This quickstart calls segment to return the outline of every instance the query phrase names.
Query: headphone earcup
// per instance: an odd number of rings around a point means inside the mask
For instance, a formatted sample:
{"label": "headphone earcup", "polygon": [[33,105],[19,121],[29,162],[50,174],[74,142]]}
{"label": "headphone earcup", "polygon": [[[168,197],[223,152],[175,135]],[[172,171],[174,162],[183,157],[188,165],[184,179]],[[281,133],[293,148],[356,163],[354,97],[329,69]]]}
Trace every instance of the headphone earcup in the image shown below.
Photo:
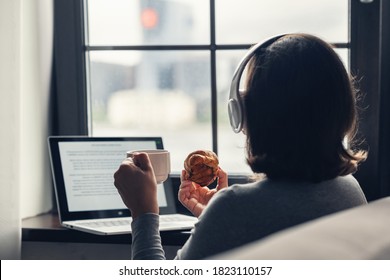
{"label": "headphone earcup", "polygon": [[243,113],[241,109],[241,107],[238,100],[234,99],[230,99],[228,102],[228,111],[230,123],[232,128],[234,132],[238,133],[242,130],[243,124]]}

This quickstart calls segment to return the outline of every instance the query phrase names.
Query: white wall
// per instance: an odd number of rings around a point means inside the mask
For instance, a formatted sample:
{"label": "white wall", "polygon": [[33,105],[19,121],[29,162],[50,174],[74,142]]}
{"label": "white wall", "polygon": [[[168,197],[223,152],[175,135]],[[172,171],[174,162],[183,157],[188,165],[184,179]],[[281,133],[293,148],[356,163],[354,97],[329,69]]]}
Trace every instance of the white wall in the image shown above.
{"label": "white wall", "polygon": [[20,242],[19,195],[20,173],[19,174],[20,162],[19,158],[20,152],[20,113],[21,109],[20,100],[21,52],[20,48],[21,36],[21,16],[20,12],[21,0],[1,0],[0,5],[0,118],[0,219],[0,259],[16,259],[20,258]]}
{"label": "white wall", "polygon": [[0,259],[20,259],[21,235],[21,218],[38,214],[47,211],[52,208],[51,197],[51,183],[46,143],[48,127],[48,107],[52,49],[52,32],[53,28],[52,19],[52,0],[0,0],[0,154]]}
{"label": "white wall", "polygon": [[49,97],[52,56],[53,32],[53,0],[22,0],[22,30],[21,59],[22,63],[21,74],[21,130],[20,134],[21,140],[21,170],[20,175],[21,193],[21,216],[22,218],[36,215],[51,209],[52,205],[51,201],[52,193],[51,181],[46,141],[48,133]]}

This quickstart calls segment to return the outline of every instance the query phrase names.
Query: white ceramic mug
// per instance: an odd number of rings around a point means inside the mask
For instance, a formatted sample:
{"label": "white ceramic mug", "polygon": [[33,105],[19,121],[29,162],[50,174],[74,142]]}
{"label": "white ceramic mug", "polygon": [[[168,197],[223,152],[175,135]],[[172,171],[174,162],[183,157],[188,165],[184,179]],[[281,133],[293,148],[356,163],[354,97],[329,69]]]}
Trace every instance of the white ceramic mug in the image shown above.
{"label": "white ceramic mug", "polygon": [[139,152],[147,153],[151,162],[153,168],[157,183],[159,184],[163,182],[167,179],[169,174],[171,170],[170,155],[169,151],[160,149],[156,149],[152,150],[140,150],[128,151],[126,156],[132,158],[134,153],[141,153]]}

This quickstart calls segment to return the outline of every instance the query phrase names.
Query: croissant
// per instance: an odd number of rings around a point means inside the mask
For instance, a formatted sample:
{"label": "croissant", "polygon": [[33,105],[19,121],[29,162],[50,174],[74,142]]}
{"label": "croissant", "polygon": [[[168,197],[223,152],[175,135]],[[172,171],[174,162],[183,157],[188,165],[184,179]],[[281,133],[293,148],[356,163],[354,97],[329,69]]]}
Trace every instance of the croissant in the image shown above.
{"label": "croissant", "polygon": [[216,178],[219,166],[219,161],[217,156],[214,152],[206,150],[198,150],[193,152],[188,155],[184,162],[184,168],[188,175],[188,179],[202,186],[206,186],[212,183]]}

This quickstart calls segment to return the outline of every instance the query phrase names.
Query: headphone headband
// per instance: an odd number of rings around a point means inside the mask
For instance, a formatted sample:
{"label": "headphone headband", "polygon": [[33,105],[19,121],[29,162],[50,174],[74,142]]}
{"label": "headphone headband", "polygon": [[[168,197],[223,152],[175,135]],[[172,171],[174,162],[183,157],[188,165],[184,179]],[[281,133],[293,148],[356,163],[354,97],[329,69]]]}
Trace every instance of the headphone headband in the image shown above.
{"label": "headphone headband", "polygon": [[235,133],[239,133],[242,129],[244,124],[244,106],[239,89],[241,77],[244,70],[247,64],[257,51],[263,48],[267,47],[276,41],[280,38],[284,37],[287,34],[285,34],[272,37],[262,42],[258,43],[252,47],[250,49],[241,60],[239,64],[234,73],[230,88],[229,98],[228,103],[228,110],[230,123],[232,128]]}

